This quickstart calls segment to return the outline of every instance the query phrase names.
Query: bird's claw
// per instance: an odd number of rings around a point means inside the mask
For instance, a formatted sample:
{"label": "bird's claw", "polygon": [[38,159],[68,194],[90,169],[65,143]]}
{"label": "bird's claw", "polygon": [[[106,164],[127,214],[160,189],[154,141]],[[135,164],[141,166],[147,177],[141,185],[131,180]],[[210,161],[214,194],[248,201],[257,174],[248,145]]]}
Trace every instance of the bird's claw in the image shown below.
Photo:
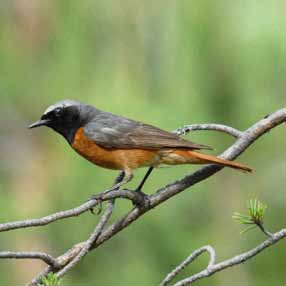
{"label": "bird's claw", "polygon": [[102,204],[101,195],[103,194],[95,194],[91,196],[88,200],[88,201],[93,200],[97,200],[98,202],[98,211],[96,212],[94,212],[94,207],[92,207],[89,209],[92,214],[95,215],[95,214],[98,215],[102,212]]}
{"label": "bird's claw", "polygon": [[150,204],[149,197],[146,193],[143,192],[139,189],[137,189],[133,192],[137,192],[135,193],[137,194],[139,199],[137,201],[133,201],[133,205],[140,208],[145,207],[146,207]]}

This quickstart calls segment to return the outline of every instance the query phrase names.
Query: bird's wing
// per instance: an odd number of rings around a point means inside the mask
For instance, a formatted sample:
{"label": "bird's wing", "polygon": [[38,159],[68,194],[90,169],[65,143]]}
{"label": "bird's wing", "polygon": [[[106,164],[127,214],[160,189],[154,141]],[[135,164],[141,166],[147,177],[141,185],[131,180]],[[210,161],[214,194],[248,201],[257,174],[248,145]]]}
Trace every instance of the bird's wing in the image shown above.
{"label": "bird's wing", "polygon": [[139,148],[144,149],[179,148],[186,149],[212,149],[211,147],[204,145],[194,143],[183,139],[174,133],[168,132],[153,126],[108,113],[104,112],[97,115],[95,119],[87,124],[84,128],[84,133],[89,139],[94,141],[97,144],[105,148],[130,149],[135,149]]}

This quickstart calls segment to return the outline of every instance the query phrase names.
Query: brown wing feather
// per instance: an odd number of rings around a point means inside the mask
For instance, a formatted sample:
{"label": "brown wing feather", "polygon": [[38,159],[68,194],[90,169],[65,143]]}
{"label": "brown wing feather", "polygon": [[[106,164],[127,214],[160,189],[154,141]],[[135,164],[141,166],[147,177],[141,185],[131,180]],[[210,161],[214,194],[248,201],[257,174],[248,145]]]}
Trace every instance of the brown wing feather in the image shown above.
{"label": "brown wing feather", "polygon": [[99,145],[106,148],[129,149],[152,149],[171,148],[194,149],[212,149],[211,147],[204,145],[195,143],[181,138],[176,134],[166,131],[151,125],[132,120],[105,112],[101,112],[95,116],[93,120],[84,127],[84,133],[89,139],[93,140]]}
{"label": "brown wing feather", "polygon": [[133,144],[137,146],[144,146],[153,148],[157,149],[158,148],[177,148],[198,149],[213,149],[210,147],[205,145],[199,144],[180,138],[177,134],[165,131],[159,128],[146,124],[142,124],[134,129],[128,134]]}

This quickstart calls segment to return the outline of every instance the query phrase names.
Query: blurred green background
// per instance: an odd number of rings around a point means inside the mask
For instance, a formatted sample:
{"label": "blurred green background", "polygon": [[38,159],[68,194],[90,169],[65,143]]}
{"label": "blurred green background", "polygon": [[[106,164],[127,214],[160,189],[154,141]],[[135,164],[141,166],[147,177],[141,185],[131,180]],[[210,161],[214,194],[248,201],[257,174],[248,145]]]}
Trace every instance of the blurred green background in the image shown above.
{"label": "blurred green background", "polygon": [[[37,119],[48,105],[65,98],[77,99],[94,105],[101,109],[153,124],[168,130],[172,130],[185,124],[210,122],[223,123],[243,130],[267,114],[285,106],[286,40],[285,1],[210,1],[178,1],[160,0],[156,1],[26,0],[0,1],[0,194],[1,222],[42,216],[55,211],[71,208],[86,200],[90,195],[108,188],[116,175],[116,172],[95,167],[70,150],[66,142],[55,133],[47,129],[27,130],[27,125]],[[206,244],[214,245],[219,261],[255,246],[265,238],[257,229],[244,235],[239,234],[241,227],[231,219],[233,211],[244,211],[247,198],[257,196],[268,205],[266,224],[273,231],[285,226],[285,177],[286,167],[284,150],[286,142],[286,129],[282,125],[259,140],[240,157],[239,161],[256,168],[256,173],[249,175],[227,169],[172,199],[145,216],[90,255],[64,279],[63,285],[75,286],[82,285],[157,285],[168,271],[195,249]],[[42,228],[21,230],[0,234],[1,250],[42,250],[57,256],[77,242],[86,239],[99,219],[88,212],[80,217],[59,222]],[[229,286],[282,285],[285,280],[285,245],[281,243],[245,264],[218,274],[195,285]],[[22,285],[42,269],[43,264],[33,261],[0,261],[0,285]],[[180,166],[154,171],[144,190],[149,193],[195,170],[194,166]],[[233,142],[232,138],[216,132],[195,132],[186,137],[194,141],[215,147],[214,155],[219,153]],[[198,271],[207,264],[207,258],[203,257],[182,273],[186,275]],[[130,202],[118,202],[113,216],[114,220],[131,208]],[[139,170],[129,188],[135,187],[145,170]]]}

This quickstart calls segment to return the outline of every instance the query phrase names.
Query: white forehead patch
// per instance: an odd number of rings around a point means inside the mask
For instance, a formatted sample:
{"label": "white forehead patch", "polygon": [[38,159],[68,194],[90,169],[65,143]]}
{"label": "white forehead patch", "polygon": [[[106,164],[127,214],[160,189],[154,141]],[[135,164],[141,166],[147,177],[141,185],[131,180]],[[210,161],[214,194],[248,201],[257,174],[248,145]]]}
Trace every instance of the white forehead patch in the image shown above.
{"label": "white forehead patch", "polygon": [[58,108],[64,108],[70,106],[79,105],[82,103],[80,102],[75,100],[71,100],[67,99],[68,100],[63,100],[54,104],[50,106],[45,110],[44,114],[46,114]]}

